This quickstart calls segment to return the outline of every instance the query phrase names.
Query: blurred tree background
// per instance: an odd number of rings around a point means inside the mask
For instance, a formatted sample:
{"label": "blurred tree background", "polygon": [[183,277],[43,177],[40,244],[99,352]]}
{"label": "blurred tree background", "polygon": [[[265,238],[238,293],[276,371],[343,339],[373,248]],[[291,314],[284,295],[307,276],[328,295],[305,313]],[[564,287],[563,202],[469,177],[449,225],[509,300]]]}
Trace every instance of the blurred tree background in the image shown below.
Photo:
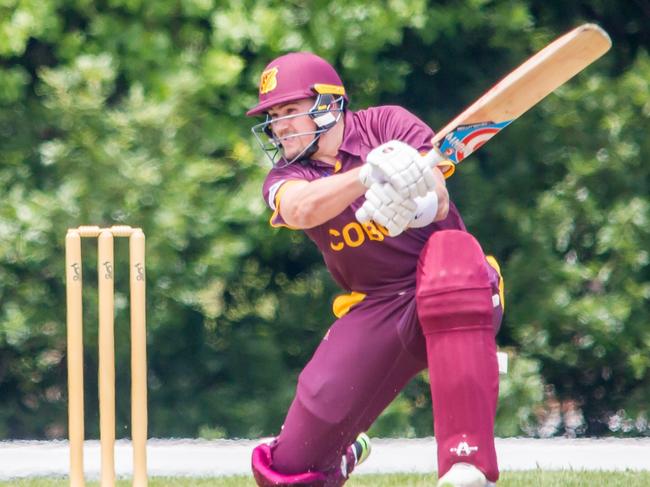
{"label": "blurred tree background", "polygon": [[[298,232],[270,229],[260,190],[268,165],[252,139],[244,112],[255,102],[258,76],[268,60],[290,50],[311,50],[331,60],[345,80],[354,110],[381,103],[402,104],[437,129],[515,66],[557,36],[585,21],[597,22],[611,34],[615,46],[611,52],[528,113],[460,167],[448,186],[470,229],[501,262],[506,280],[507,315],[498,342],[511,356],[511,371],[502,379],[497,431],[499,435],[649,435],[647,417],[650,400],[650,197],[650,1],[462,0],[457,1],[265,0],[0,0],[0,5],[0,438],[62,438],[66,436],[65,301],[63,247],[65,228],[86,224],[141,226],[147,235],[150,434],[156,437],[253,437],[276,434],[293,394],[297,375],[332,321],[331,302],[337,291],[313,245]],[[376,423],[371,434],[383,436],[425,436],[433,434],[427,380],[423,375],[414,380]],[[125,245],[117,242],[117,292],[118,436],[129,435],[128,281]],[[95,250],[88,240],[85,249],[86,426],[89,437],[97,437]]]}

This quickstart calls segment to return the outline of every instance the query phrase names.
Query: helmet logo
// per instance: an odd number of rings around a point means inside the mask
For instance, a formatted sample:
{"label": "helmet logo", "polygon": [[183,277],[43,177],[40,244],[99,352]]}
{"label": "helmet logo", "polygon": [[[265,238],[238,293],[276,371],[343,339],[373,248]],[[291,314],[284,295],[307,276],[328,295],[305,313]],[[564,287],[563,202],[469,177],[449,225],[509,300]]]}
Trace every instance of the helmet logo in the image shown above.
{"label": "helmet logo", "polygon": [[277,66],[272,68],[264,71],[261,76],[259,90],[259,94],[264,94],[268,93],[277,87],[277,76],[278,70]]}

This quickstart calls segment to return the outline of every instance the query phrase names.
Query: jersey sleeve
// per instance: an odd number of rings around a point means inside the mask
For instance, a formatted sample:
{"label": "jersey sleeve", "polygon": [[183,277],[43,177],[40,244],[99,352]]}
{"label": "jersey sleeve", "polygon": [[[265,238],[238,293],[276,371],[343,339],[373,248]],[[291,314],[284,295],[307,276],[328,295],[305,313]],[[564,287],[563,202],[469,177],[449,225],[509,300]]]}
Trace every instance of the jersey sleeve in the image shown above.
{"label": "jersey sleeve", "polygon": [[263,184],[262,189],[263,197],[267,205],[272,212],[269,222],[272,227],[282,227],[293,228],[283,220],[280,214],[280,203],[283,192],[293,183],[301,181],[311,181],[313,178],[300,163],[295,163],[282,168],[273,168],[268,174]]}
{"label": "jersey sleeve", "polygon": [[[388,106],[379,114],[378,121],[378,125],[382,133],[382,138],[384,142],[391,140],[399,140],[408,144],[415,148],[422,154],[429,152],[433,147],[431,141],[434,135],[433,130],[418,117],[404,108],[399,106]],[[447,179],[455,172],[455,165],[450,161],[445,161],[437,165]]]}

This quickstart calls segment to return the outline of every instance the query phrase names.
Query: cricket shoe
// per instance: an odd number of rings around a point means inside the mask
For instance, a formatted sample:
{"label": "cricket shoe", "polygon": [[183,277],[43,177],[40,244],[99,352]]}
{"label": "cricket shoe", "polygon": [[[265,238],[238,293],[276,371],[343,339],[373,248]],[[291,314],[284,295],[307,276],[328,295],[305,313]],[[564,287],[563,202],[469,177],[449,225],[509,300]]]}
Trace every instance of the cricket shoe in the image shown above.
{"label": "cricket shoe", "polygon": [[437,487],[493,487],[497,484],[488,481],[483,473],[476,467],[470,464],[460,462],[453,465],[450,469],[437,483]]}
{"label": "cricket shoe", "polygon": [[366,433],[360,433],[354,443],[349,446],[342,458],[341,469],[346,479],[355,468],[367,459],[371,452],[371,445],[370,440]]}

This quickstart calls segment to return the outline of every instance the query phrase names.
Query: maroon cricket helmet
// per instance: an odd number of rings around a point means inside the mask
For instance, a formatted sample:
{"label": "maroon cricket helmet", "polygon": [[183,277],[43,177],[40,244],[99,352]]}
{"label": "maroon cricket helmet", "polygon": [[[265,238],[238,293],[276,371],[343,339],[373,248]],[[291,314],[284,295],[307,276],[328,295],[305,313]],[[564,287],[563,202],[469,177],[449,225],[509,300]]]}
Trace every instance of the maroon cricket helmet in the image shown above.
{"label": "maroon cricket helmet", "polygon": [[248,117],[262,114],[272,106],[302,99],[315,97],[320,94],[326,94],[342,96],[348,101],[342,81],[333,67],[326,61],[313,53],[305,52],[294,52],[279,57],[269,63],[264,70],[261,76],[259,86],[259,103],[247,112]]}

